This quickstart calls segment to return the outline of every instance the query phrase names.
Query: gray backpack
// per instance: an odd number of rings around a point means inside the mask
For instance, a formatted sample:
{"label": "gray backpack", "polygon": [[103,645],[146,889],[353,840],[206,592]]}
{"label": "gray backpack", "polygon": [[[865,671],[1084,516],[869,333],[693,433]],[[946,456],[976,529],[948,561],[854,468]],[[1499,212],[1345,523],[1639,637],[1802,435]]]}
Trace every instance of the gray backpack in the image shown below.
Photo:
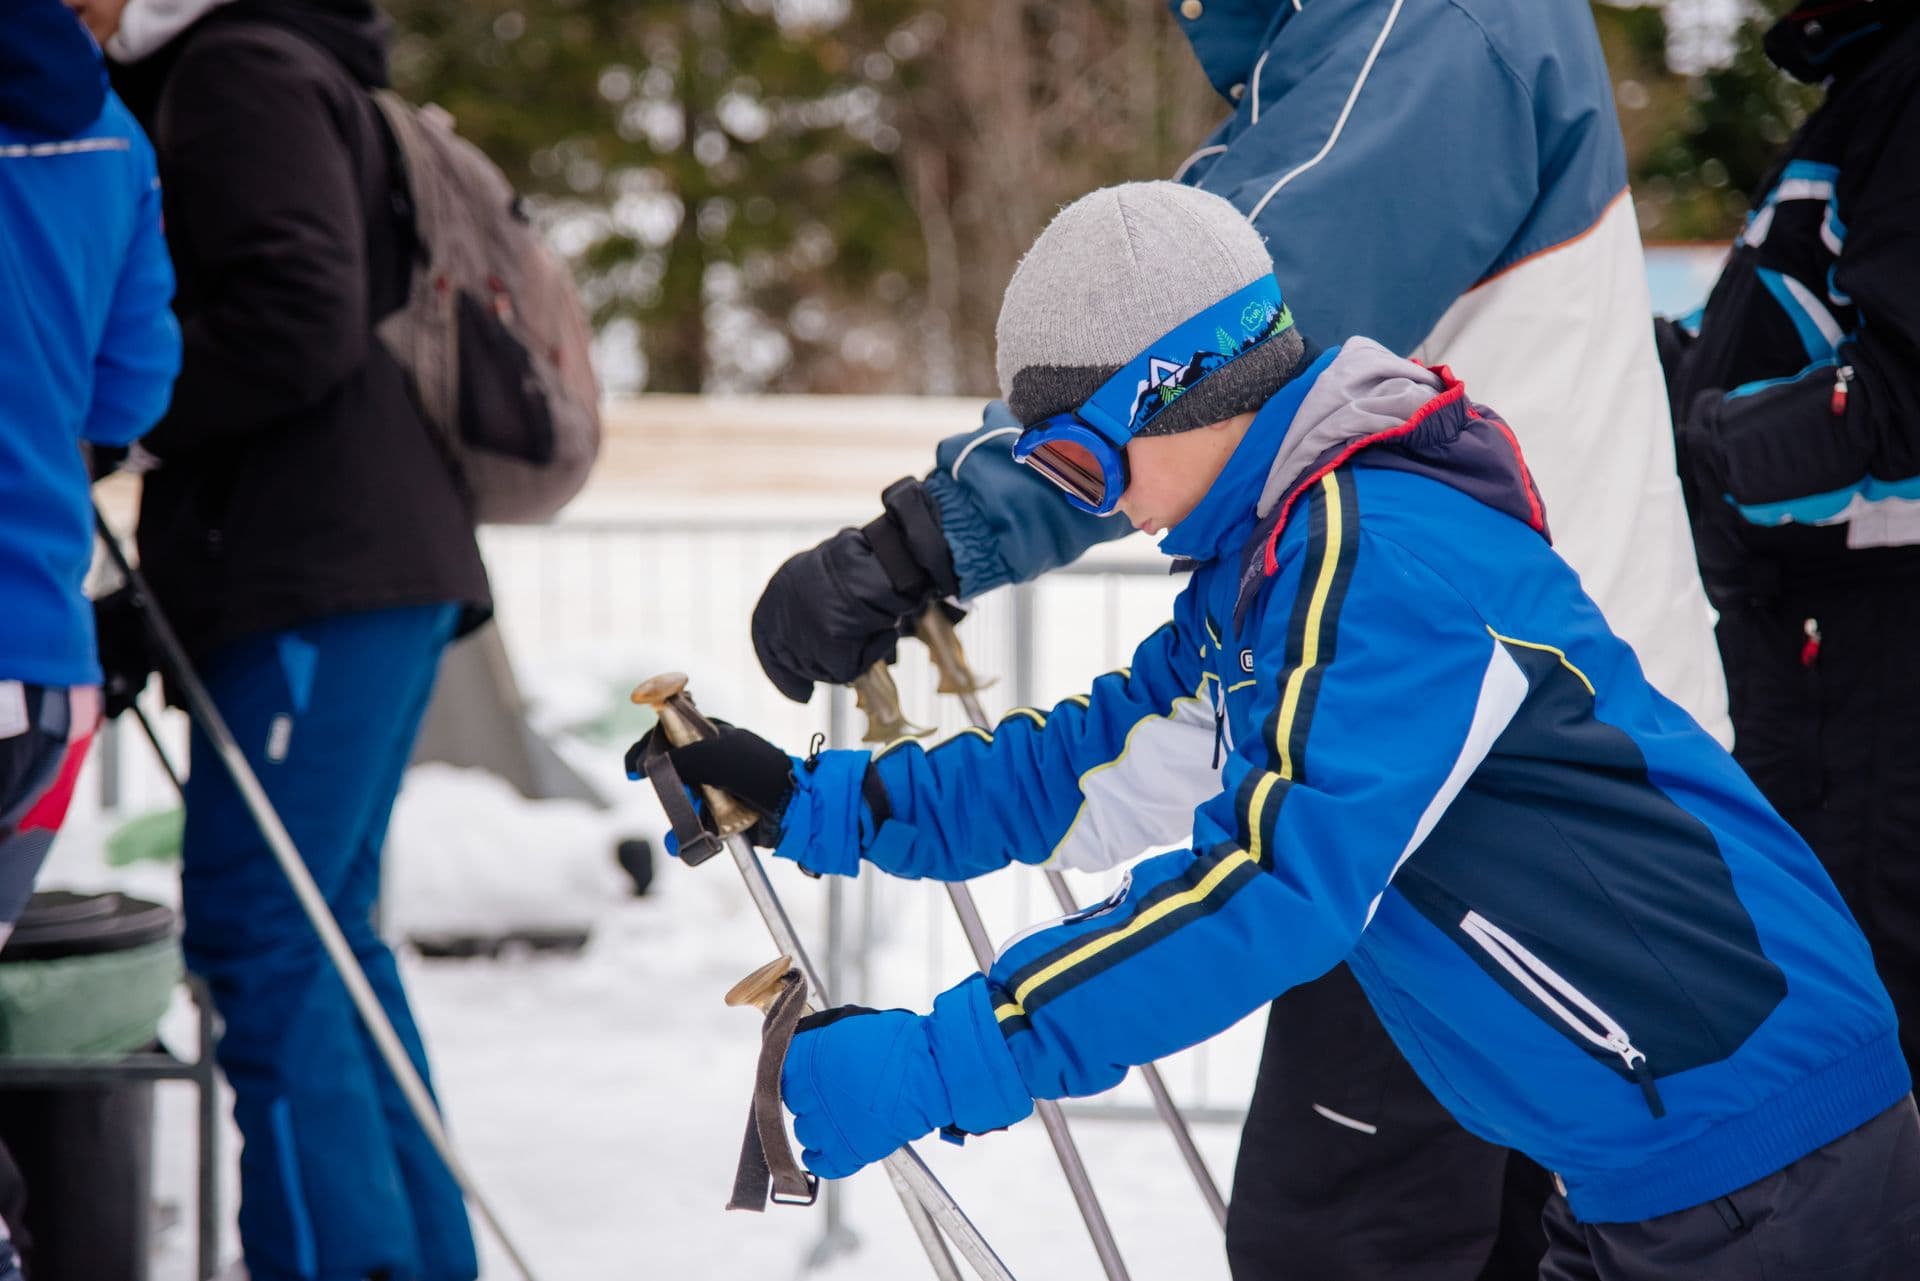
{"label": "gray backpack", "polygon": [[589,362],[590,331],[566,267],[543,243],[504,175],[477,148],[454,133],[452,117],[437,107],[416,108],[388,90],[374,95],[395,144],[396,192],[410,208],[416,254],[406,304],[380,322],[376,333],[412,377],[420,405],[440,437],[481,523],[536,523],[549,519],[582,488],[599,449],[598,389]]}

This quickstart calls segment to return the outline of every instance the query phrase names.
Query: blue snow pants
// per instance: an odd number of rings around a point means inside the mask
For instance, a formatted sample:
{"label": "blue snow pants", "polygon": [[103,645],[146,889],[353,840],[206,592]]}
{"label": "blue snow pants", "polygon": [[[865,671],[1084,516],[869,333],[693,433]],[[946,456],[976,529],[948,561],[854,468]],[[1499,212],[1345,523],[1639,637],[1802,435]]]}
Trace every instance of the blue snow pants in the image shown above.
{"label": "blue snow pants", "polygon": [[[224,1024],[217,1055],[235,1094],[235,1118],[242,1135],[240,1233],[252,1281],[358,1281],[372,1274],[395,1281],[471,1281],[478,1274],[475,1249],[461,1194],[408,1108],[274,858],[209,742],[195,726],[183,848],[184,950],[189,967],[206,979]],[[425,1053],[390,954],[372,923],[387,823],[458,609],[439,604],[341,615],[235,642],[204,662],[203,679],[294,840],[422,1078],[429,1076]]]}

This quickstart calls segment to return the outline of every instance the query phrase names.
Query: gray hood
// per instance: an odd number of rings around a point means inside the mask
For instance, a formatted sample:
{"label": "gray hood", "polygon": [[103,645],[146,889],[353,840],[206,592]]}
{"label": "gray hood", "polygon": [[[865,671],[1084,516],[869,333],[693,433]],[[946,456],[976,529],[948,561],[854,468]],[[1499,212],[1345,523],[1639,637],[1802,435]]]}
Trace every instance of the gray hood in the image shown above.
{"label": "gray hood", "polygon": [[1304,398],[1270,470],[1255,511],[1262,521],[1315,463],[1345,443],[1381,433],[1405,422],[1445,387],[1442,379],[1430,370],[1394,354],[1369,338],[1355,337],[1347,340]]}

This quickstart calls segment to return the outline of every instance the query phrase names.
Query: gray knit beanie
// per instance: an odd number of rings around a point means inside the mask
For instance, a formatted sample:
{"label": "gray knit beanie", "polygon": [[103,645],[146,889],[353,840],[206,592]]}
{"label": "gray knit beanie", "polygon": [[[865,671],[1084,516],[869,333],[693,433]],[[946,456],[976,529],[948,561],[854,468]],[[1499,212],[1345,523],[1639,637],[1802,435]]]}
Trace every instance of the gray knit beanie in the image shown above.
{"label": "gray knit beanie", "polygon": [[[1165,180],[1124,184],[1097,190],[1062,209],[1019,263],[1007,289],[996,328],[998,379],[1011,412],[1025,425],[1077,407],[1164,333],[1274,270],[1260,235],[1231,203],[1216,195]],[[1217,369],[1148,422],[1139,435],[1179,433],[1257,409],[1304,364],[1304,338],[1292,327]]]}

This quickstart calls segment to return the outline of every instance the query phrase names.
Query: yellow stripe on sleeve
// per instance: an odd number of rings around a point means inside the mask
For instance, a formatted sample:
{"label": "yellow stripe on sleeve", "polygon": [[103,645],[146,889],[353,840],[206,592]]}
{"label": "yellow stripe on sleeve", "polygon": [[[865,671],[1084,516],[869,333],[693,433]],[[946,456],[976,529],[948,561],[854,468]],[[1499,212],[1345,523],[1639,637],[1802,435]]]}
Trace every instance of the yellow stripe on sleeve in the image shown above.
{"label": "yellow stripe on sleeve", "polygon": [[1581,669],[1572,662],[1563,650],[1550,644],[1528,641],[1499,633],[1490,626],[1486,628],[1492,637],[1498,641],[1554,655],[1566,669],[1577,677],[1586,688],[1590,696],[1598,697],[1594,684]]}
{"label": "yellow stripe on sleeve", "polygon": [[1294,777],[1294,764],[1290,752],[1290,742],[1302,688],[1307,673],[1318,664],[1322,615],[1337,571],[1343,533],[1343,518],[1337,478],[1330,472],[1320,483],[1325,496],[1326,540],[1305,623],[1301,661],[1289,674],[1276,727],[1274,746],[1281,776],[1290,780]]}
{"label": "yellow stripe on sleeve", "polygon": [[1252,861],[1248,851],[1236,849],[1229,853],[1190,889],[1168,897],[1142,912],[1123,929],[1096,938],[1032,976],[1013,993],[1013,1001],[995,1008],[996,1020],[1002,1021],[1025,1013],[1024,1002],[1041,986],[1105,951],[1123,942],[1181,908],[1202,901],[1238,868]]}
{"label": "yellow stripe on sleeve", "polygon": [[1248,851],[1256,863],[1260,861],[1262,853],[1261,845],[1262,811],[1269,794],[1279,781],[1279,776],[1271,772],[1263,774],[1249,802],[1249,844]]}

